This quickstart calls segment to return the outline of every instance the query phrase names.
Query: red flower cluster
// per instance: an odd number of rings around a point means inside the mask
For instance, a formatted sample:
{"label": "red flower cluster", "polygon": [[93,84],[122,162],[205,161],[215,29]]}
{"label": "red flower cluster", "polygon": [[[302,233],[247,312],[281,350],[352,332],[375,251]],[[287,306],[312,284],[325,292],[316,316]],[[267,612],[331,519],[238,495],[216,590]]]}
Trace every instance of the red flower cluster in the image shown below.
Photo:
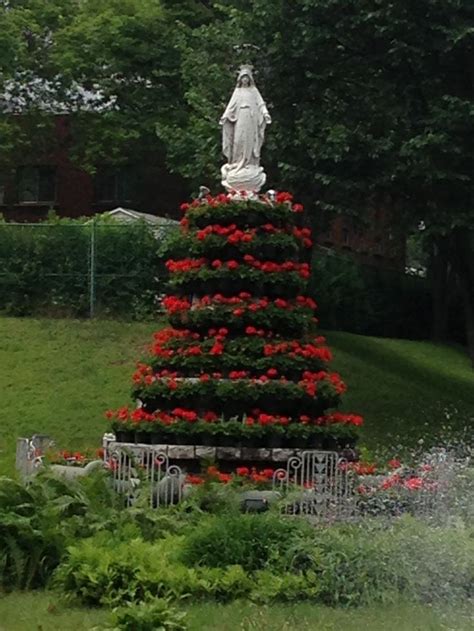
{"label": "red flower cluster", "polygon": [[233,482],[251,482],[259,484],[264,483],[268,483],[272,481],[274,474],[274,469],[270,468],[266,468],[262,470],[258,470],[254,467],[250,468],[246,467],[238,467],[234,473],[226,473],[220,472],[216,466],[209,466],[204,475],[190,474],[186,477],[186,483],[194,485],[201,485],[207,480],[227,484]]}
{"label": "red flower cluster", "polygon": [[247,378],[249,374],[248,371],[235,371],[235,370],[229,372],[229,378],[233,380],[243,379]]}
{"label": "red flower cluster", "polygon": [[132,379],[135,384],[146,383],[152,383],[154,380],[153,371],[152,367],[146,364],[140,362],[137,363],[137,367],[136,371],[132,374]]}
{"label": "red flower cluster", "polygon": [[[230,194],[220,194],[216,196],[207,195],[203,200],[197,199],[193,200],[193,202],[181,204],[180,209],[183,212],[187,212],[203,205],[207,205],[212,207],[216,207],[220,205],[232,203],[236,201],[235,197]],[[276,194],[275,199],[276,203],[280,204],[285,203],[291,204],[293,196],[290,192],[281,191]],[[290,208],[295,212],[303,212],[304,208],[301,204],[293,204]],[[261,203],[272,204],[273,202],[265,195],[260,195],[258,198]],[[242,200],[246,200],[247,194],[245,191],[240,191],[239,195]]]}
{"label": "red flower cluster", "polygon": [[287,354],[291,357],[300,356],[308,358],[316,358],[328,362],[332,360],[332,355],[329,348],[321,345],[325,343],[325,337],[318,337],[314,339],[313,343],[306,343],[302,344],[298,341],[270,343],[265,344],[263,351],[265,356],[267,357],[280,354]]}
{"label": "red flower cluster", "polygon": [[256,329],[256,327],[252,326],[247,326],[245,330],[246,335],[253,336],[257,336],[264,337],[266,334],[265,330],[261,329]]}
{"label": "red flower cluster", "polygon": [[234,270],[239,268],[239,264],[238,262],[234,260],[230,260],[226,262],[222,262],[221,260],[217,259],[213,261],[212,260],[211,267],[215,269],[219,269],[223,267],[228,269],[230,270]]}
{"label": "red flower cluster", "polygon": [[377,471],[377,465],[372,463],[368,463],[361,461],[355,462],[343,462],[338,465],[340,469],[353,472],[357,475],[374,475]]}
{"label": "red flower cluster", "polygon": [[207,476],[210,478],[218,481],[225,484],[232,481],[232,474],[220,472],[216,466],[211,465],[207,469]]}
{"label": "red flower cluster", "polygon": [[86,459],[86,455],[78,451],[74,452],[63,450],[58,452],[58,457],[65,461],[73,462],[82,464]]}
{"label": "red flower cluster", "polygon": [[187,329],[175,329],[171,327],[167,327],[162,329],[153,334],[154,340],[159,343],[165,343],[173,339],[180,338],[187,338],[191,337],[195,339],[199,339],[199,334],[194,333]]}
{"label": "red flower cluster", "polygon": [[[414,475],[411,473],[393,473],[381,481],[377,481],[370,483],[360,484],[355,490],[361,495],[373,495],[381,492],[393,490],[398,491],[404,489],[410,491],[436,491],[439,487],[438,482],[430,479],[421,475]],[[362,466],[354,467],[354,472],[360,476],[370,475],[376,472],[376,465],[364,466],[362,463]]]}
{"label": "red flower cluster", "polygon": [[177,312],[186,311],[191,308],[191,302],[185,298],[181,298],[176,296],[167,296],[162,300],[162,304],[169,314],[172,314]]}
{"label": "red flower cluster", "polygon": [[311,237],[311,230],[307,228],[303,228],[301,229],[297,227],[294,227],[292,232],[294,236],[301,240],[303,243],[304,247],[310,248],[313,244],[313,243],[310,237]]}
{"label": "red flower cluster", "polygon": [[248,426],[258,425],[265,426],[275,425],[286,426],[290,423],[290,418],[285,416],[268,414],[255,410],[253,415],[246,416],[244,423]]}
{"label": "red flower cluster", "polygon": [[305,390],[308,395],[312,397],[316,396],[318,387],[317,386],[318,382],[325,381],[330,383],[334,388],[337,394],[341,395],[348,389],[338,373],[331,373],[324,371],[319,371],[315,373],[306,370],[303,374],[303,379],[297,383]]}
{"label": "red flower cluster", "polygon": [[204,296],[200,299],[196,300],[191,303],[188,299],[175,296],[168,296],[163,299],[163,305],[169,314],[171,314],[218,305],[231,305],[237,307],[233,311],[233,315],[238,316],[242,316],[246,310],[253,312],[261,310],[273,305],[281,309],[292,310],[296,307],[300,307],[309,308],[314,310],[318,307],[311,297],[297,296],[296,301],[279,298],[273,300],[266,298],[254,298],[247,292],[242,292],[237,296],[226,297],[221,294],[209,295]]}
{"label": "red flower cluster", "polygon": [[171,259],[166,261],[165,265],[170,273],[182,273],[200,269],[206,264],[206,259],[202,258],[198,259],[187,258],[176,261]]}
{"label": "red flower cluster", "polygon": [[256,482],[267,482],[272,480],[275,472],[275,470],[271,468],[266,468],[262,470],[258,471],[255,467],[250,468],[246,467],[238,467],[236,470],[236,475],[241,478],[247,478],[251,481]]}
{"label": "red flower cluster", "polygon": [[215,206],[228,203],[232,200],[230,195],[220,194],[213,198],[211,195],[206,196],[203,200],[197,199],[194,200],[190,203],[184,203],[180,205],[180,210],[184,213],[191,209],[194,209],[206,204],[213,206]]}
{"label": "red flower cluster", "polygon": [[321,416],[317,419],[316,423],[319,425],[344,424],[347,425],[359,426],[363,425],[363,417],[359,415],[351,414],[347,414],[339,412],[332,412],[332,413]]}
{"label": "red flower cluster", "polygon": [[[225,226],[218,224],[214,224],[197,231],[196,236],[197,240],[203,241],[209,236],[214,234],[226,238],[227,243],[234,245],[241,243],[248,243],[253,241],[258,232],[258,228],[248,228],[244,230],[239,229],[236,224],[232,224]],[[303,246],[309,248],[313,245],[311,238],[311,230],[308,228],[302,228],[294,227],[290,230],[286,228],[279,228],[270,223],[266,223],[259,228],[265,232],[275,234],[291,234],[302,242]],[[187,229],[189,221],[184,220],[184,228]]]}
{"label": "red flower cluster", "polygon": [[214,423],[220,418],[214,411],[207,411],[199,415],[193,410],[177,407],[170,412],[160,411],[156,411],[152,413],[147,413],[141,408],[137,408],[131,411],[128,407],[122,407],[117,410],[108,410],[105,414],[106,418],[111,420],[115,419],[125,423],[129,421],[135,424],[144,423],[161,423],[165,425],[171,425],[181,421],[185,421],[189,423],[193,423],[202,420],[208,423]]}
{"label": "red flower cluster", "polygon": [[154,336],[155,343],[149,347],[149,352],[154,356],[166,359],[175,355],[175,350],[168,348],[167,345],[176,340],[199,340],[200,336],[198,333],[185,329],[180,330],[169,327],[167,327],[155,333]]}
{"label": "red flower cluster", "polygon": [[309,263],[299,263],[291,261],[287,261],[283,263],[279,263],[268,261],[263,262],[254,258],[252,255],[248,254],[243,257],[244,262],[249,266],[267,273],[296,272],[303,278],[309,278],[310,273]]}
{"label": "red flower cluster", "polygon": [[279,203],[291,202],[293,200],[293,196],[290,192],[278,192],[276,195],[276,202]]}
{"label": "red flower cluster", "polygon": [[[276,292],[281,284],[288,283],[289,296],[294,296],[295,288],[310,276],[310,264],[280,258],[289,246],[293,249],[312,246],[311,229],[297,226],[300,222],[290,217],[290,212],[303,212],[303,205],[294,203],[291,193],[280,191],[271,199],[264,195],[246,200],[246,194],[227,194],[196,200],[181,207],[183,213],[192,212],[181,220],[182,229],[189,231],[192,247],[185,258],[179,259],[179,254],[167,261],[166,266],[171,274],[190,274],[182,278],[175,278],[175,284],[193,278],[193,298],[171,294],[163,299],[163,306],[175,322],[190,328],[182,330],[167,328],[156,333],[151,350],[152,359],[138,364],[133,376],[135,395],[145,388],[151,400],[164,400],[163,410],[124,407],[106,413],[110,419],[131,425],[153,423],[170,424],[201,424],[192,428],[192,433],[200,431],[202,422],[214,423],[225,420],[212,411],[200,412],[198,403],[191,403],[198,394],[207,399],[215,392],[219,405],[229,398],[235,398],[238,415],[232,418],[231,433],[239,430],[236,418],[243,418],[243,424],[258,427],[242,429],[244,435],[267,435],[259,426],[276,426],[268,432],[286,437],[303,436],[326,432],[324,428],[285,427],[294,424],[318,426],[337,424],[358,426],[363,422],[360,416],[335,412],[320,416],[295,413],[293,417],[266,413],[267,399],[293,398],[303,405],[307,398],[318,396],[325,407],[333,406],[346,387],[338,373],[319,369],[333,358],[324,338],[285,341],[282,331],[307,331],[317,307],[313,299],[306,296],[268,298],[252,294],[255,285],[257,295],[269,285],[268,292]],[[258,470],[242,467],[234,474],[220,472],[216,467],[209,467],[205,478],[227,483],[237,478],[262,482],[274,476],[271,469]],[[236,287],[248,290],[228,296],[218,293],[202,296],[205,286],[236,279]],[[208,239],[222,248],[222,254],[198,258],[206,249],[198,244]],[[226,244],[237,246],[251,242],[234,261],[225,250]],[[281,254],[266,261],[265,246],[260,250],[255,243],[266,242]],[[206,329],[212,323],[226,323],[232,330],[232,337],[225,326]],[[199,484],[203,478],[192,474],[187,481]],[[246,223],[249,211],[257,218],[250,226]],[[255,409],[244,401],[254,401],[264,409]],[[211,372],[218,361],[223,363],[218,372]],[[343,433],[352,435],[351,431],[338,428]],[[193,328],[204,329],[201,333],[193,332]],[[286,405],[283,414],[291,414]],[[262,213],[258,218],[259,201]],[[262,219],[268,223],[257,226]],[[226,282],[226,292],[232,287]]]}
{"label": "red flower cluster", "polygon": [[241,230],[237,228],[236,224],[232,224],[228,226],[222,226],[217,224],[207,226],[196,233],[196,238],[201,241],[205,240],[210,235],[215,234],[219,236],[226,237],[229,244],[236,245],[241,242],[246,243],[251,242],[254,238],[257,232],[256,228]]}
{"label": "red flower cluster", "polygon": [[[262,261],[255,259],[252,255],[248,254],[242,258],[247,266],[260,270],[266,273],[296,272],[303,278],[307,279],[310,275],[309,263],[299,263],[291,261],[287,261],[283,263],[278,263],[270,261]],[[205,258],[196,259],[188,258],[175,261],[171,259],[164,263],[170,273],[185,273],[191,271],[200,269],[208,264]],[[210,267],[214,269],[226,268],[230,270],[234,270],[239,268],[240,264],[236,260],[223,261],[216,259],[210,263]]]}

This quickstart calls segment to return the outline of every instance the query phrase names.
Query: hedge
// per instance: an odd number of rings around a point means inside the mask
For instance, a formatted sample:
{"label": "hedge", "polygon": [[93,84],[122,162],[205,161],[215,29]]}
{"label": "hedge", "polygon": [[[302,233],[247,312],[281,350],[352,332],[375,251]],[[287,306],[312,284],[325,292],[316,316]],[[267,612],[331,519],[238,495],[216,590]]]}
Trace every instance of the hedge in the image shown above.
{"label": "hedge", "polygon": [[144,221],[126,225],[104,220],[57,220],[35,224],[16,224],[0,223],[0,310],[6,315],[17,315],[21,316],[38,315],[72,317],[88,317],[91,312],[91,301],[94,314],[117,317],[144,318],[151,317],[156,310],[156,296],[162,292],[165,274],[158,252],[159,244],[150,227]]}

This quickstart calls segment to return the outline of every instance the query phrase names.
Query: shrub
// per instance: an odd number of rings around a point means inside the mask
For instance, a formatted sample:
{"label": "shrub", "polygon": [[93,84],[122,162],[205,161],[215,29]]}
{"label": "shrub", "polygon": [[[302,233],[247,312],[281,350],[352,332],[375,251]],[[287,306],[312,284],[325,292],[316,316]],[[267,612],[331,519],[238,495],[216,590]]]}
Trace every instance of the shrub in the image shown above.
{"label": "shrub", "polygon": [[388,526],[384,521],[365,522],[359,525],[344,525],[317,529],[313,538],[301,542],[287,552],[285,569],[316,577],[318,586],[318,600],[331,606],[368,604],[379,601],[396,600],[401,594],[411,600],[427,602],[469,598],[473,596],[474,582],[474,543],[467,530],[455,528],[434,528],[410,518],[405,518]]}
{"label": "shrub", "polygon": [[177,552],[182,542],[181,537],[169,537],[154,544],[135,539],[127,541],[117,541],[107,532],[69,548],[67,558],[55,573],[55,584],[83,604],[89,606],[103,605],[116,606],[126,603],[135,603],[155,597],[168,597],[179,598],[190,595],[194,598],[213,598],[220,601],[225,601],[247,596],[251,589],[252,584],[250,579],[240,566],[231,566],[224,569],[218,568],[188,568],[177,562]]}
{"label": "shrub", "polygon": [[69,548],[68,556],[56,572],[56,585],[86,605],[116,606],[161,597],[177,599],[187,596],[196,599],[211,599],[222,602],[242,598],[250,598],[258,602],[280,601],[289,602],[306,599],[332,606],[354,606],[405,599],[416,602],[463,601],[474,596],[474,541],[469,530],[462,527],[435,528],[408,517],[393,523],[378,521],[314,528],[299,520],[294,521],[268,514],[233,517],[207,517],[189,527],[187,535],[167,537],[155,543],[143,542],[132,528],[128,541],[123,528],[118,539],[110,533],[100,533]]}
{"label": "shrub", "polygon": [[249,571],[261,569],[275,562],[294,542],[304,532],[308,532],[306,522],[285,520],[274,515],[260,515],[218,516],[204,522],[186,538],[180,558],[188,566],[224,567],[237,564]]}
{"label": "shrub", "polygon": [[184,612],[178,612],[175,608],[171,606],[169,600],[165,599],[155,599],[155,600],[117,609],[114,613],[114,625],[111,631],[184,631],[187,627],[184,620],[186,615]]}
{"label": "shrub", "polygon": [[312,268],[311,287],[319,306],[320,327],[328,329],[340,330],[367,335],[395,337],[406,337],[412,339],[425,339],[430,330],[431,302],[429,287],[425,279],[410,276],[401,272],[359,264],[351,256],[339,254],[329,255],[316,248]]}
{"label": "shrub", "polygon": [[59,480],[45,476],[35,478],[30,486],[26,487],[15,481],[7,478],[0,478],[0,588],[5,589],[20,589],[43,586],[53,570],[58,564],[65,549],[68,525],[75,517],[84,515],[86,508],[86,501],[80,490]]}
{"label": "shrub", "polygon": [[19,589],[44,586],[55,568],[60,562],[69,544],[82,537],[88,537],[99,531],[107,529],[119,537],[121,532],[120,524],[124,522],[128,525],[122,529],[124,538],[129,539],[131,530],[138,536],[141,531],[125,511],[117,513],[119,497],[111,487],[109,478],[105,472],[100,471],[76,481],[65,481],[46,471],[36,475],[27,486],[8,478],[0,478],[0,589]]}
{"label": "shrub", "polygon": [[[99,314],[139,318],[148,317],[156,311],[156,296],[160,291],[162,283],[156,278],[159,267],[158,244],[151,230],[144,222],[122,225],[112,221],[97,220],[93,225],[91,221],[61,219],[30,225],[4,224],[0,226],[0,264],[3,273],[0,279],[0,310],[9,315],[29,315],[33,314],[81,317],[89,315],[91,291],[89,261],[94,242],[95,298],[95,311]],[[93,229],[95,241],[91,242]]]}

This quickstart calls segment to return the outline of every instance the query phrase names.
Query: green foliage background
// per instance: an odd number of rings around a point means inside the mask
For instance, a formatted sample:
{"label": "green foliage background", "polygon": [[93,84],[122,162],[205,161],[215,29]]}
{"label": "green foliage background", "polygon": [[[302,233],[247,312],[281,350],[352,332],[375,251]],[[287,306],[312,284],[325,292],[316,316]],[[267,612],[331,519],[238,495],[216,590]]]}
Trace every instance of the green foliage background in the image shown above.
{"label": "green foliage background", "polygon": [[161,290],[164,281],[160,279],[160,259],[158,255],[159,244],[150,228],[143,222],[125,225],[105,220],[84,221],[51,219],[42,224],[27,225],[0,223],[0,309],[5,314],[22,316],[36,314],[55,316],[88,317],[91,312],[91,302],[95,315],[141,319],[151,317],[157,310],[157,297]]}

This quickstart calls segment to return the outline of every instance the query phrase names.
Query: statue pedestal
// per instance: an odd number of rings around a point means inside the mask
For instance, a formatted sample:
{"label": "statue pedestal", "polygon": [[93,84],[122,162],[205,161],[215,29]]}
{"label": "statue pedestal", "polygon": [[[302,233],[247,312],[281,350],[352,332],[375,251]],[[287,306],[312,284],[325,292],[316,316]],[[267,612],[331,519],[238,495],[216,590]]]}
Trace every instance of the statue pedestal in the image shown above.
{"label": "statue pedestal", "polygon": [[266,181],[266,175],[262,167],[258,165],[248,165],[244,167],[233,164],[225,164],[221,169],[222,183],[223,187],[229,192],[242,191],[258,193]]}

